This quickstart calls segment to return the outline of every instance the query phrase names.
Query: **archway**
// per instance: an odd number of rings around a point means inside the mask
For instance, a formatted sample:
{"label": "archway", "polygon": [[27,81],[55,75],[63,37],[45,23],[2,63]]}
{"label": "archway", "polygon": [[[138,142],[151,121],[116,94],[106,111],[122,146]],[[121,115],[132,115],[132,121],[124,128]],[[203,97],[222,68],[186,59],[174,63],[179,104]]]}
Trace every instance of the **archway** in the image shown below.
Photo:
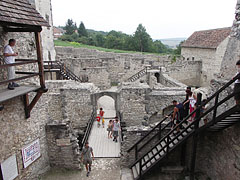
{"label": "archway", "polygon": [[155,73],[154,76],[156,77],[157,81],[157,83],[160,83],[160,74],[159,73]]}
{"label": "archway", "polygon": [[103,109],[105,113],[104,117],[106,118],[104,119],[113,119],[116,115],[116,108],[115,103],[116,103],[114,99],[112,97],[105,95],[101,97],[97,100],[97,108],[99,113],[99,109],[102,108],[103,108]]}

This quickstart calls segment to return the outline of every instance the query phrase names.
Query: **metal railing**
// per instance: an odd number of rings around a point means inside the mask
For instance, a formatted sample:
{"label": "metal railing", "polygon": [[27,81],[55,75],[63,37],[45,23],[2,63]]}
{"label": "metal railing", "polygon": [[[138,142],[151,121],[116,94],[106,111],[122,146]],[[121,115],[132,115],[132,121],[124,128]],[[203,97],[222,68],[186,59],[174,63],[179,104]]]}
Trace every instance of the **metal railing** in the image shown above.
{"label": "metal railing", "polygon": [[[240,79],[240,73],[236,76],[230,81],[216,92],[209,98],[203,103],[201,101],[201,94],[198,94],[197,103],[197,108],[191,113],[168,133],[157,142],[154,145],[150,150],[145,153],[134,162],[131,166],[132,167],[139,163],[139,176],[138,178],[139,180],[142,176],[144,174],[163,158],[169,154],[173,149],[182,143],[194,134],[200,132],[200,130],[204,130],[205,129],[226,117],[230,114],[236,112],[236,110],[239,110],[239,106],[237,105],[230,109],[217,116],[217,108],[224,103],[234,97],[235,94],[240,92],[231,93],[231,94],[219,101],[219,94],[222,92],[232,84],[233,84],[235,80]],[[199,127],[200,120],[211,112],[213,112],[213,116],[211,121],[204,125],[200,128]],[[196,115],[195,120],[186,127],[183,129],[177,134],[173,133],[176,132],[184,123],[188,122],[188,119],[194,115],[195,113]],[[158,149],[157,146],[161,146],[161,149],[156,151],[158,152],[156,153],[146,161],[143,161],[144,157],[148,155],[148,153],[153,151],[154,149]],[[214,105],[205,112],[201,114],[201,110],[206,104],[210,103],[211,100],[214,100]],[[149,168],[147,164],[151,162],[154,158],[155,160],[154,164],[153,162]],[[157,158],[157,155],[158,157],[162,151],[164,155],[161,155],[161,158]],[[145,170],[143,170],[143,167],[145,167]]]}
{"label": "metal railing", "polygon": [[96,110],[94,109],[91,115],[91,117],[88,122],[86,130],[83,138],[81,142],[80,150],[82,150],[83,147],[88,140],[89,139],[89,135],[90,135],[93,124],[96,119]]}

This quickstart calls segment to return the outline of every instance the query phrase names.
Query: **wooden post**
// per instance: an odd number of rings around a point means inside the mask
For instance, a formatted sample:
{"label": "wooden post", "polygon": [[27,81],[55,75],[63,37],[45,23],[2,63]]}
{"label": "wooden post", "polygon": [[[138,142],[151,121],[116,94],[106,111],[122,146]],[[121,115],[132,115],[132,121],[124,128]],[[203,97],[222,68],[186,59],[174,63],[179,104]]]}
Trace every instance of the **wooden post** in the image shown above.
{"label": "wooden post", "polygon": [[30,117],[30,112],[28,108],[29,104],[29,98],[28,94],[27,94],[23,95],[24,108],[25,112],[25,117],[28,118]]}
{"label": "wooden post", "polygon": [[161,122],[159,125],[159,133],[158,131],[159,134],[158,136],[160,141],[161,137]]}
{"label": "wooden post", "polygon": [[138,146],[137,148],[138,145],[136,143],[135,150],[135,160],[139,159],[138,158]]}
{"label": "wooden post", "polygon": [[[195,133],[193,136],[192,149],[191,159],[190,172],[190,180],[194,180],[195,174],[195,166],[197,150],[198,136],[199,135]],[[195,131],[199,128],[200,114],[200,110],[199,108],[196,112],[196,116],[194,121],[195,121],[194,125]],[[201,104],[202,94],[200,93],[198,93],[197,98],[197,106],[198,108]]]}
{"label": "wooden post", "polygon": [[42,89],[46,89],[45,84],[44,72],[43,61],[42,49],[41,42],[41,37],[40,32],[35,32],[36,47],[37,53],[38,66],[39,70],[40,84]]}
{"label": "wooden post", "polygon": [[181,166],[185,166],[186,162],[186,146],[187,146],[186,142],[184,142],[181,148]]}

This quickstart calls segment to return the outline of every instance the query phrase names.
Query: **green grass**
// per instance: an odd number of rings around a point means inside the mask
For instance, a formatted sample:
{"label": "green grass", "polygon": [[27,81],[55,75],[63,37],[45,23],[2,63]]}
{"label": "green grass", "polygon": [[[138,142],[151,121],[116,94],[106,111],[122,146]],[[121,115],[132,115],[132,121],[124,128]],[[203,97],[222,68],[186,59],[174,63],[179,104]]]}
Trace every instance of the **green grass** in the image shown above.
{"label": "green grass", "polygon": [[[131,51],[127,51],[115,49],[110,49],[99,47],[87,45],[75,42],[71,42],[58,40],[54,40],[55,47],[56,46],[72,47],[77,48],[84,48],[93,49],[105,52],[122,53],[140,53],[142,52]],[[151,53],[144,52],[141,54],[152,54],[162,56],[167,54]]]}

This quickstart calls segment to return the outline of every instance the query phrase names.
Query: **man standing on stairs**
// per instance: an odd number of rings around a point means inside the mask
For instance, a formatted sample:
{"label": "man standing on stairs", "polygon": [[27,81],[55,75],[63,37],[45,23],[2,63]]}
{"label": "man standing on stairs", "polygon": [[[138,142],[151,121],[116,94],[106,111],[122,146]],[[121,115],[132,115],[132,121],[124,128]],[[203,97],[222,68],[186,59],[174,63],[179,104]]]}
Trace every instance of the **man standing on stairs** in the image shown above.
{"label": "man standing on stairs", "polygon": [[[234,97],[237,105],[240,105],[240,91],[239,93],[240,89],[240,79],[237,79],[235,82],[234,86],[234,90],[235,96]],[[237,70],[238,71],[236,75],[239,75],[240,73],[240,60],[238,60],[236,64]]]}
{"label": "man standing on stairs", "polygon": [[[178,126],[183,119],[184,115],[184,107],[182,103],[179,103],[175,100],[172,102],[174,106],[173,119],[172,117],[173,121],[176,120],[176,126]],[[181,132],[180,131],[180,127],[177,127],[177,133]]]}
{"label": "man standing on stairs", "polygon": [[86,168],[87,174],[86,176],[88,177],[91,171],[92,160],[93,161],[94,160],[94,156],[92,147],[90,147],[88,141],[87,143],[86,141],[85,146],[82,151],[81,160],[85,166]]}
{"label": "man standing on stairs", "polygon": [[[18,56],[18,53],[15,53],[13,50],[14,45],[15,47],[16,41],[15,39],[10,39],[8,45],[4,47],[4,60],[6,64],[11,64],[15,63],[15,57]],[[16,79],[15,78],[15,67],[13,66],[9,66],[8,69],[8,80]],[[10,82],[8,85],[8,89],[10,90],[14,90],[15,87],[19,87],[19,85],[18,84],[14,82]]]}

